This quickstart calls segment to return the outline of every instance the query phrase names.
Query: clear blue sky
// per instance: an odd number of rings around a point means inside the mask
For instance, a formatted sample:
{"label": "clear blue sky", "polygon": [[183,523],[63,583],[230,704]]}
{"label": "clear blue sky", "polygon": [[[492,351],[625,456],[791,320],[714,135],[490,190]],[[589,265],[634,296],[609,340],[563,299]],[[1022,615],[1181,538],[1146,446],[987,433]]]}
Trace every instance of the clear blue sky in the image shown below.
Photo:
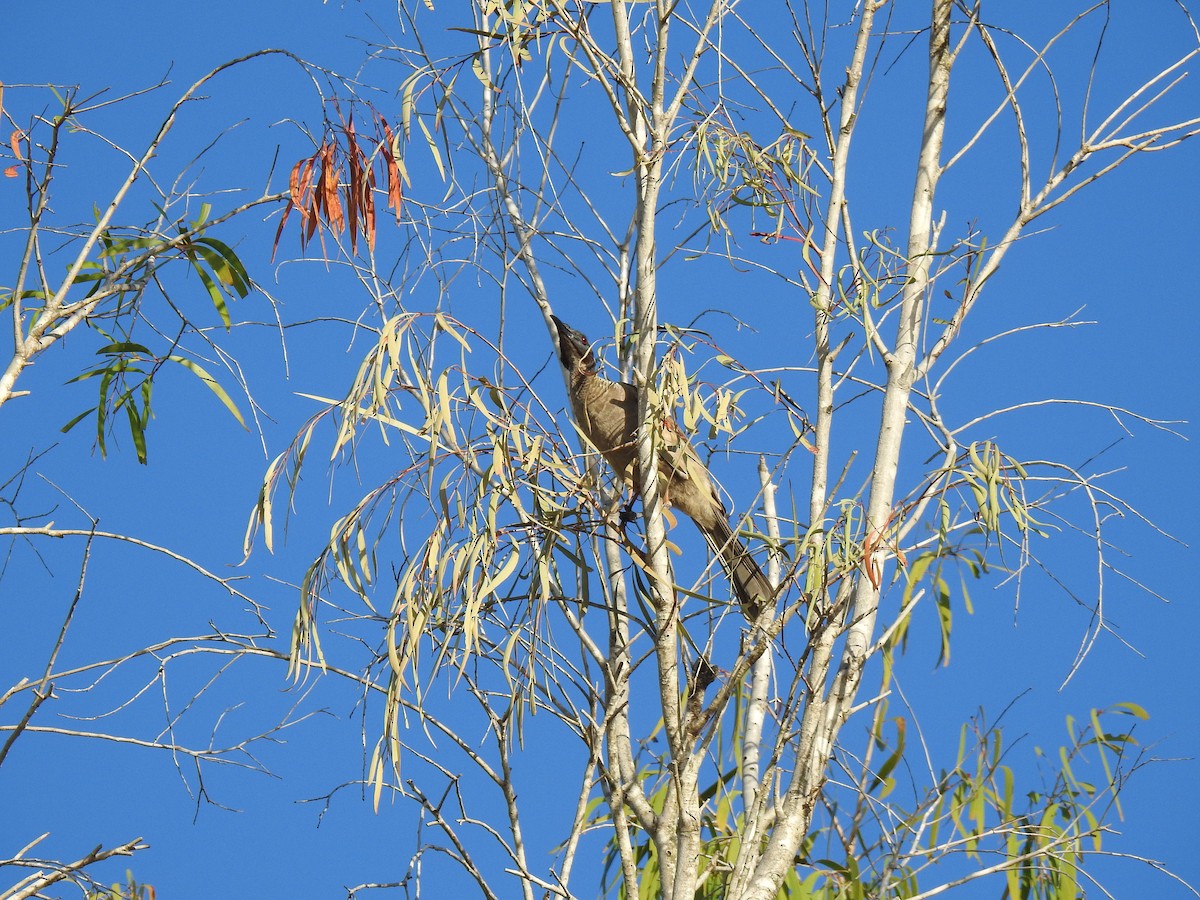
{"label": "clear blue sky", "polygon": [[[210,712],[244,699],[220,726],[215,740],[271,719],[263,711],[328,711],[290,729],[262,761],[278,778],[231,770],[209,771],[204,784],[212,799],[239,813],[196,802],[197,778],[184,783],[165,754],[67,737],[27,734],[0,771],[0,859],[43,832],[52,833],[37,855],[65,858],[140,835],[154,846],[130,862],[135,874],[173,900],[237,893],[262,898],[344,896],[343,885],[398,879],[412,850],[415,812],[386,802],[378,815],[351,785],[324,802],[302,803],[362,777],[364,729],[355,692],[330,680],[289,689],[279,665],[264,663],[235,673]],[[1193,665],[1200,623],[1195,586],[1199,455],[1195,443],[1139,426],[1091,470],[1118,470],[1106,484],[1188,548],[1131,521],[1112,524],[1130,574],[1171,602],[1161,602],[1109,573],[1109,613],[1121,640],[1106,635],[1072,683],[1058,691],[1087,621],[1087,612],[1035,584],[1015,609],[1011,590],[975,589],[976,615],[958,614],[952,666],[935,671],[933,654],[909,656],[903,684],[913,700],[943,711],[924,721],[933,745],[956,744],[958,723],[984,704],[992,717],[1020,696],[1007,721],[1017,753],[1062,742],[1065,716],[1122,701],[1138,701],[1152,716],[1137,732],[1157,758],[1187,759],[1200,753],[1200,697]],[[1191,265],[1198,245],[1199,143],[1131,164],[1040,224],[1053,228],[1012,252],[970,325],[974,339],[1026,323],[1059,319],[1078,309],[1097,326],[1015,339],[982,352],[946,404],[964,410],[985,390],[991,405],[1057,396],[1108,402],[1163,419],[1195,419],[1200,410],[1194,366],[1200,324]],[[60,442],[37,466],[25,495],[38,512],[58,502],[57,524],[79,521],[66,495],[100,518],[101,529],[130,532],[159,545],[191,547],[201,563],[226,575],[241,558],[242,533],[268,457],[277,454],[313,409],[295,391],[336,397],[359,364],[344,338],[296,336],[287,384],[277,346],[263,330],[246,329],[232,338],[262,396],[265,440],[237,428],[195,381],[181,374],[163,381],[147,467],[137,465],[127,438],[104,460],[93,454],[86,424],[60,440],[59,427],[91,402],[91,387],[65,384],[95,347],[78,337],[37,364],[22,380],[32,396],[0,409],[0,484],[35,450]],[[127,13],[85,3],[11,4],[4,17],[0,79],[7,85],[52,83],[128,93],[171,73],[170,88],[109,115],[104,126],[132,145],[144,140],[168,99],[226,58],[275,46],[348,75],[358,70],[366,41],[380,37],[369,13],[392,28],[392,5],[221,1]],[[62,661],[92,660],[101,646],[134,646],[177,631],[205,632],[209,620],[254,627],[239,605],[176,567],[129,548],[102,546],[94,550],[82,604]],[[267,61],[214,86],[211,100],[186,116],[166,154],[181,154],[231,120],[250,117],[205,163],[207,184],[262,185],[276,144],[283,144],[275,185],[304,147],[282,118],[313,115],[302,79],[286,64]],[[0,693],[22,676],[34,677],[78,580],[80,544],[16,547],[0,579]],[[1200,864],[1194,852],[1200,777],[1194,761],[1157,764],[1141,771],[1126,793],[1123,851],[1152,855],[1200,885]],[[260,551],[243,570],[246,590],[268,607],[274,628],[286,636],[295,606],[294,588],[339,508],[325,506],[320,459],[309,473],[308,503],[292,521],[287,544],[272,558]],[[1047,411],[993,426],[1015,457],[1084,460],[1122,436],[1103,416]],[[253,274],[276,292],[294,321],[314,315],[356,315],[365,302],[338,294],[354,288],[316,264],[275,274],[259,255],[245,259]],[[805,364],[788,356],[796,343],[766,326],[774,309],[768,292],[757,307],[743,299],[736,281],[718,288],[761,332],[729,336],[730,347],[762,365]],[[103,198],[115,171],[98,150],[95,162],[76,154],[55,210],[80,220]],[[863,159],[907,173],[912,162],[896,150],[907,124],[880,111],[856,139]],[[0,182],[0,284],[9,284],[16,266],[19,185]],[[977,206],[992,211],[1008,202],[990,178],[949,182],[945,198],[961,221]],[[1157,36],[1140,33],[1132,3],[1123,3],[1112,29],[1131,28],[1115,45],[1133,68],[1165,52]],[[161,727],[162,706],[151,701],[93,724],[131,734]],[[856,198],[877,224],[901,224],[906,181],[895,192]],[[1117,897],[1144,897],[1146,872],[1134,866],[1105,867],[1106,884]],[[576,299],[566,315],[597,335],[608,328],[600,306]],[[551,802],[562,767],[532,744],[524,764],[545,772]],[[1200,95],[1191,84],[1163,114],[1200,115]],[[488,300],[462,291],[455,314],[489,316]],[[253,297],[235,307],[235,318],[267,319],[268,305]],[[714,287],[685,270],[671,286],[701,295]],[[1188,896],[1181,887],[1157,878],[1154,897]],[[105,690],[121,697],[147,670]],[[535,332],[529,347],[548,354],[549,338]],[[187,738],[204,742],[202,709]],[[367,712],[367,744],[379,718],[376,704]],[[1058,566],[1087,565],[1070,550]],[[29,102],[10,87],[6,107]]]}

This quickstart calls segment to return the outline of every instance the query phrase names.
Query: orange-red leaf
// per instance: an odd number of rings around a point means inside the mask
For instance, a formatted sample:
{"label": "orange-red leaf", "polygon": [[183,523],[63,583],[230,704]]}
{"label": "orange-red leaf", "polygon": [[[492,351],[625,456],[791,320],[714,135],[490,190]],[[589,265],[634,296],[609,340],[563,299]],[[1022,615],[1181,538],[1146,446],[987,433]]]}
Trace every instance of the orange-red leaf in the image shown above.
{"label": "orange-red leaf", "polygon": [[374,200],[375,177],[373,168],[367,167],[362,197],[362,206],[363,228],[367,241],[369,250],[373,253],[375,247],[376,227],[376,220]]}
{"label": "orange-red leaf", "polygon": [[338,194],[339,178],[334,144],[326,143],[321,150],[321,168],[320,183],[321,205],[325,212],[327,225],[334,234],[338,234],[345,229],[345,220],[343,208]]}
{"label": "orange-red leaf", "polygon": [[293,203],[289,199],[284,208],[273,242],[271,258],[272,262],[274,261],[280,240],[291,211],[293,207]]}
{"label": "orange-red leaf", "polygon": [[294,167],[290,184],[291,203],[300,213],[303,224],[308,226],[308,237],[302,237],[302,245],[311,235],[312,229],[315,225],[313,213],[309,208],[316,153],[314,156],[302,160]]}
{"label": "orange-red leaf", "polygon": [[352,252],[357,252],[357,239],[362,213],[363,178],[362,173],[362,153],[358,145],[353,124],[353,115],[351,115],[345,131],[347,146],[348,182],[346,189],[346,197]]}
{"label": "orange-red leaf", "polygon": [[399,171],[394,154],[395,140],[393,132],[384,118],[380,115],[379,119],[383,128],[386,140],[382,155],[387,176],[388,205],[395,210],[398,225],[400,221],[402,200],[401,181]]}

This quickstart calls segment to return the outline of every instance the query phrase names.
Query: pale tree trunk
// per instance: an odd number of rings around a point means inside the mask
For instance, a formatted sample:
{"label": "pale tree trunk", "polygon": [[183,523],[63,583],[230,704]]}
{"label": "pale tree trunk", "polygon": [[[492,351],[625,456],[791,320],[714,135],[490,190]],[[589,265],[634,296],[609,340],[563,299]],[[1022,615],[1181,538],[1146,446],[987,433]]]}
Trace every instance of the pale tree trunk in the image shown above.
{"label": "pale tree trunk", "polygon": [[[729,896],[767,900],[775,896],[810,826],[837,736],[854,703],[862,671],[870,651],[882,583],[882,569],[889,556],[888,539],[899,457],[929,276],[933,204],[938,181],[951,62],[949,32],[952,3],[948,0],[934,0],[929,48],[930,68],[924,127],[911,212],[905,288],[893,346],[886,359],[888,374],[867,509],[867,542],[862,570],[853,583],[845,580],[830,611],[836,623],[813,634],[808,701],[801,724],[797,764],[764,853],[744,888],[734,880]],[[813,522],[823,518],[832,412],[831,359],[827,329],[829,296],[845,187],[844,180],[858,87],[875,12],[882,4],[867,3],[862,12],[854,59],[843,91],[842,126],[834,161],[835,178],[826,225],[822,278],[817,300],[818,390],[818,420],[812,503]],[[838,620],[849,622],[836,674],[831,672]],[[749,844],[758,837],[751,824],[744,842]]]}
{"label": "pale tree trunk", "polygon": [[663,895],[678,900],[690,900],[695,895],[701,839],[698,781],[703,760],[689,731],[682,699],[688,687],[688,678],[679,666],[679,599],[673,589],[658,482],[656,419],[664,415],[655,398],[657,315],[657,212],[665,157],[672,128],[690,86],[696,63],[705,51],[705,36],[721,15],[722,3],[713,2],[692,56],[669,103],[666,98],[668,38],[673,13],[672,4],[659,0],[656,6],[656,31],[649,91],[639,91],[626,2],[612,0],[621,81],[625,88],[627,120],[632,149],[637,193],[635,216],[634,381],[639,387],[638,473],[651,575],[649,583],[655,614],[655,653],[657,661],[659,696],[669,751],[669,786],[665,804],[650,835],[658,850]]}

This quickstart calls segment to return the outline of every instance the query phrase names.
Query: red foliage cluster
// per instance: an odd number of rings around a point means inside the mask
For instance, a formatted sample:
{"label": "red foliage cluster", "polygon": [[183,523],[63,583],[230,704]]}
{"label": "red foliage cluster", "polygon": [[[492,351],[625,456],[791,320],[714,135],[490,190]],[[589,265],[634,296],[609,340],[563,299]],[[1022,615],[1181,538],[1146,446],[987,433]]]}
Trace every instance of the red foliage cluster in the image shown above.
{"label": "red foliage cluster", "polygon": [[387,204],[399,217],[402,203],[401,176],[394,133],[384,118],[376,113],[377,133],[365,140],[356,132],[352,113],[343,124],[329,125],[320,143],[313,154],[298,161],[291,170],[288,201],[275,236],[273,256],[292,210],[298,210],[301,222],[301,248],[305,247],[322,226],[336,236],[349,229],[352,252],[356,253],[359,233],[365,237],[369,251],[374,251],[376,231],[376,212],[377,166],[386,187]]}

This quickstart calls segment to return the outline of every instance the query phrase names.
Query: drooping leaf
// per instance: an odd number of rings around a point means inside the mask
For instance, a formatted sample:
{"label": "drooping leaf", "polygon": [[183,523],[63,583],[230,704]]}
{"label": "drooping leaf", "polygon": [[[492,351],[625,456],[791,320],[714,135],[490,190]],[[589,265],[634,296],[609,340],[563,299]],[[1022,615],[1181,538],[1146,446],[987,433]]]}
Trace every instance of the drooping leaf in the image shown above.
{"label": "drooping leaf", "polygon": [[244,419],[237,405],[217,381],[202,367],[192,359],[176,355],[170,355],[167,359],[180,365],[196,375],[205,386],[209,388],[229,411],[243,428],[247,427]]}

